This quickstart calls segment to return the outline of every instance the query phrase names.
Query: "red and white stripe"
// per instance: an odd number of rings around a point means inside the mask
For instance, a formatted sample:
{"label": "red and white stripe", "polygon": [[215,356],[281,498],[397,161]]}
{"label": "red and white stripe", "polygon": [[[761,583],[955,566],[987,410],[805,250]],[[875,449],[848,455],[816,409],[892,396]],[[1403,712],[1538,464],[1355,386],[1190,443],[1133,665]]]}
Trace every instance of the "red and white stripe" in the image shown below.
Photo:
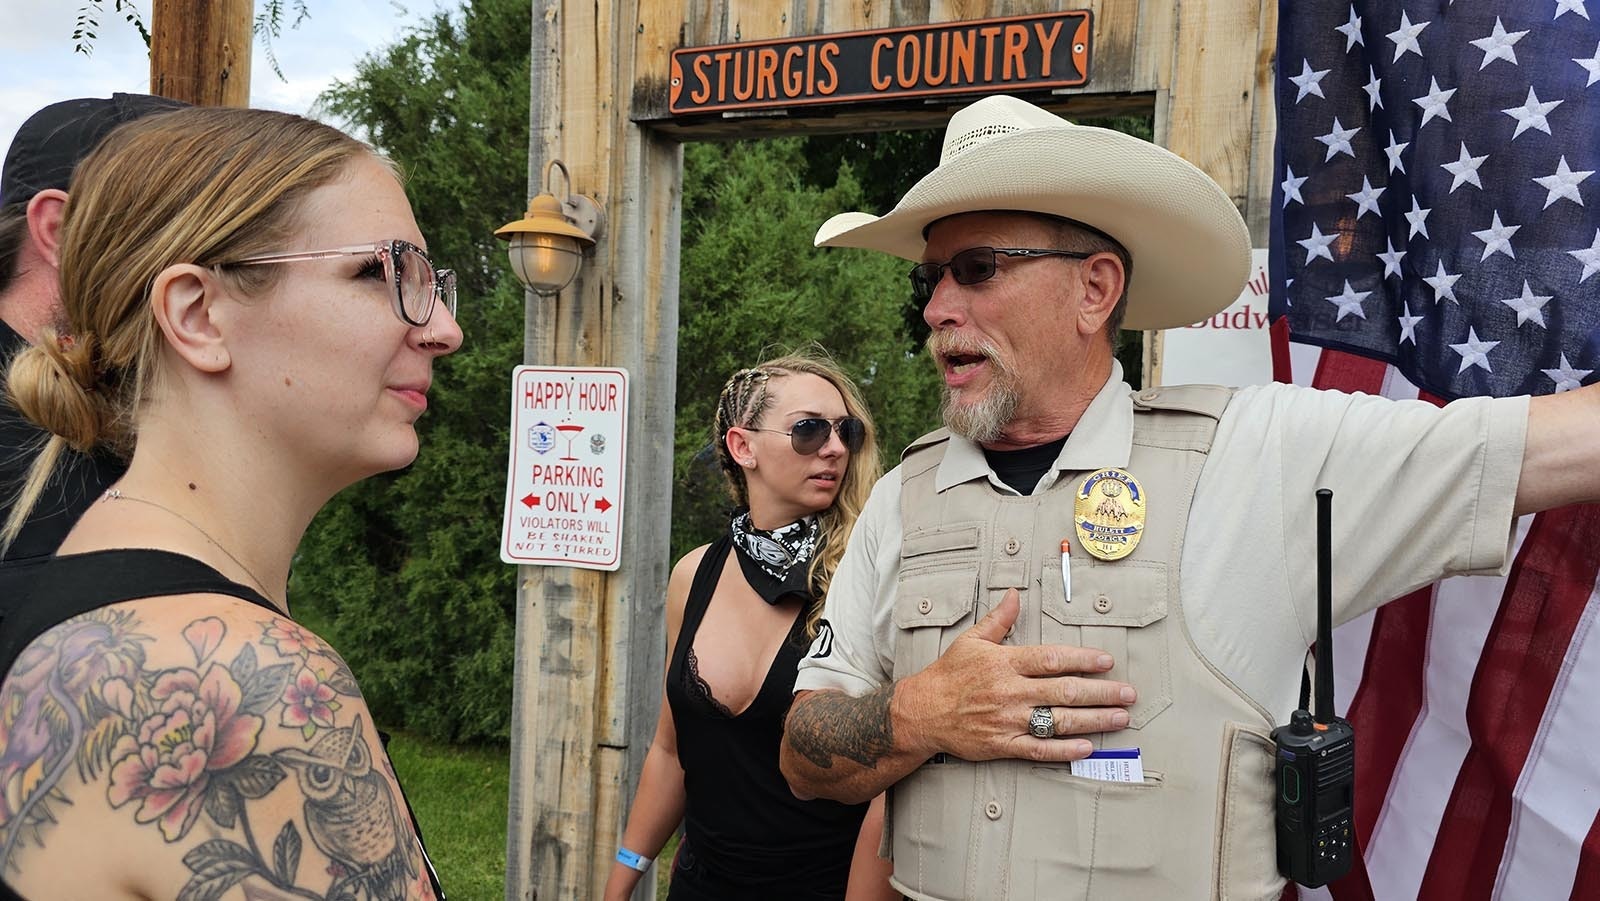
{"label": "red and white stripe", "polygon": [[[1419,590],[1335,630],[1335,689],[1358,736],[1356,823],[1362,856],[1352,874],[1327,889],[1299,889],[1299,898],[1338,901],[1600,899],[1600,638],[1593,629],[1600,572],[1600,505],[1563,508],[1520,520],[1508,577],[1455,577]],[[1394,397],[1432,399],[1383,362],[1289,342],[1281,321],[1272,332],[1274,369],[1277,380]]]}

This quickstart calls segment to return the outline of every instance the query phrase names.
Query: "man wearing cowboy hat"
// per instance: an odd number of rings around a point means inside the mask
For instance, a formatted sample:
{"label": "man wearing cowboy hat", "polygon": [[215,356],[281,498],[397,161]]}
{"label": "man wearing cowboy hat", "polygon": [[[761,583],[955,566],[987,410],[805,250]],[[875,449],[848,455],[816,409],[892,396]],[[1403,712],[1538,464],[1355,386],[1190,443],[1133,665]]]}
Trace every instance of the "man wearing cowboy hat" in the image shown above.
{"label": "man wearing cowboy hat", "polygon": [[[1132,392],[1111,352],[1116,328],[1173,328],[1206,318],[1234,299],[1249,269],[1248,230],[1227,195],[1201,171],[1166,150],[1116,132],[1077,126],[1013,97],[993,96],[958,111],[949,122],[941,162],[884,217],[846,212],[821,226],[817,244],[881,250],[916,262],[911,281],[932,332],[928,347],[944,375],[946,427],[914,442],[865,507],[827,596],[824,629],[802,664],[782,750],[782,768],[796,794],[857,802],[891,790],[887,831],[896,887],[914,899],[1277,897],[1270,730],[1294,709],[1303,656],[1315,632],[1314,490],[1334,489],[1335,615],[1342,622],[1444,575],[1498,570],[1505,565],[1514,515],[1600,498],[1600,474],[1589,449],[1600,443],[1600,388],[1547,397],[1461,400],[1445,408],[1277,385],[1238,390],[1189,385]],[[1136,754],[1143,771],[1113,782],[1074,774],[1071,764],[1097,749]]]}

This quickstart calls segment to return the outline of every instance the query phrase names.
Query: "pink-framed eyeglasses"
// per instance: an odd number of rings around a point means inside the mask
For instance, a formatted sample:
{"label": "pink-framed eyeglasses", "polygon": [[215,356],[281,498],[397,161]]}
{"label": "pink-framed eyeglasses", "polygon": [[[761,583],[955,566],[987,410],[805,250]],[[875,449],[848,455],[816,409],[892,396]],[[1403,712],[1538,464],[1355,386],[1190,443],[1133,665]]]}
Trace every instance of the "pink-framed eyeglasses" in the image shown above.
{"label": "pink-framed eyeglasses", "polygon": [[425,326],[432,315],[435,301],[442,301],[453,317],[456,312],[456,278],[453,270],[433,268],[431,261],[419,247],[404,239],[392,239],[374,243],[323,250],[267,254],[222,264],[226,266],[248,266],[330,259],[356,255],[373,255],[382,265],[385,279],[391,288],[391,299],[395,313],[407,324],[413,326]]}

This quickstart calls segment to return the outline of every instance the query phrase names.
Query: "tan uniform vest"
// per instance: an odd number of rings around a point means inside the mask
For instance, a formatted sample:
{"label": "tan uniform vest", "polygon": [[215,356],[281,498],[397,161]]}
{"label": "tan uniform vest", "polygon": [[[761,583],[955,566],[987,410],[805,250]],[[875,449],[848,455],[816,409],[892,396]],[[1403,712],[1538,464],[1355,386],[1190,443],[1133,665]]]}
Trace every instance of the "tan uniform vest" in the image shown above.
{"label": "tan uniform vest", "polygon": [[[1229,391],[1190,386],[1137,393],[1129,471],[1143,486],[1147,500],[1145,536],[1132,554],[1112,563],[1085,553],[1073,532],[1074,494],[1086,473],[1060,473],[1051,488],[1029,497],[1003,495],[981,478],[936,493],[935,479],[949,436],[942,429],[912,444],[903,459],[902,520],[905,530],[895,608],[895,679],[924,669],[1011,588],[1019,589],[1023,608],[1008,643],[1080,645],[1107,650],[1117,662],[1108,677],[1129,682],[1140,692],[1127,730],[1089,737],[1097,748],[1140,747],[1145,777],[1143,784],[1100,781],[1071,776],[1068,766],[1008,760],[975,763],[938,756],[892,787],[889,826],[896,887],[919,901],[1014,899],[1277,899],[1283,886],[1274,855],[1271,718],[1200,657],[1190,639],[1180,599],[1179,566],[1193,493]],[[1062,596],[1060,540],[1072,536],[1072,597]],[[1205,598],[1200,603],[1229,603],[1229,598]]]}

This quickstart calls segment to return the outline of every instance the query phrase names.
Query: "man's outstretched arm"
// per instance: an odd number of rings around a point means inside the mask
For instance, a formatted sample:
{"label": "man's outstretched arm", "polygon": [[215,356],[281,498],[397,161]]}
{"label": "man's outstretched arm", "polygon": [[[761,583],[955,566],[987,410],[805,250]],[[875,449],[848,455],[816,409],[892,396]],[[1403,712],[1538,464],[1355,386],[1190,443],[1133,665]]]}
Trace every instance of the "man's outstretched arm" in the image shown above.
{"label": "man's outstretched arm", "polygon": [[1104,672],[1113,666],[1110,656],[1099,650],[1062,646],[1013,647],[1000,644],[1017,618],[1020,603],[1014,590],[925,670],[856,697],[834,690],[800,691],[788,715],[780,757],[781,769],[797,797],[825,797],[849,803],[866,802],[940,752],[968,760],[1014,758],[1059,762],[1081,759],[1094,750],[1086,739],[1034,738],[1027,730],[1033,706],[1052,706],[1057,736],[1113,731],[1125,727],[1129,717],[1123,706],[1136,700],[1133,688],[1123,683],[1068,674]]}
{"label": "man's outstretched arm", "polygon": [[1600,446],[1600,385],[1591,385],[1577,390],[1530,399],[1525,451],[1516,496],[1515,512],[1520,515],[1569,504],[1600,501],[1600,466],[1595,465],[1596,448]]}

